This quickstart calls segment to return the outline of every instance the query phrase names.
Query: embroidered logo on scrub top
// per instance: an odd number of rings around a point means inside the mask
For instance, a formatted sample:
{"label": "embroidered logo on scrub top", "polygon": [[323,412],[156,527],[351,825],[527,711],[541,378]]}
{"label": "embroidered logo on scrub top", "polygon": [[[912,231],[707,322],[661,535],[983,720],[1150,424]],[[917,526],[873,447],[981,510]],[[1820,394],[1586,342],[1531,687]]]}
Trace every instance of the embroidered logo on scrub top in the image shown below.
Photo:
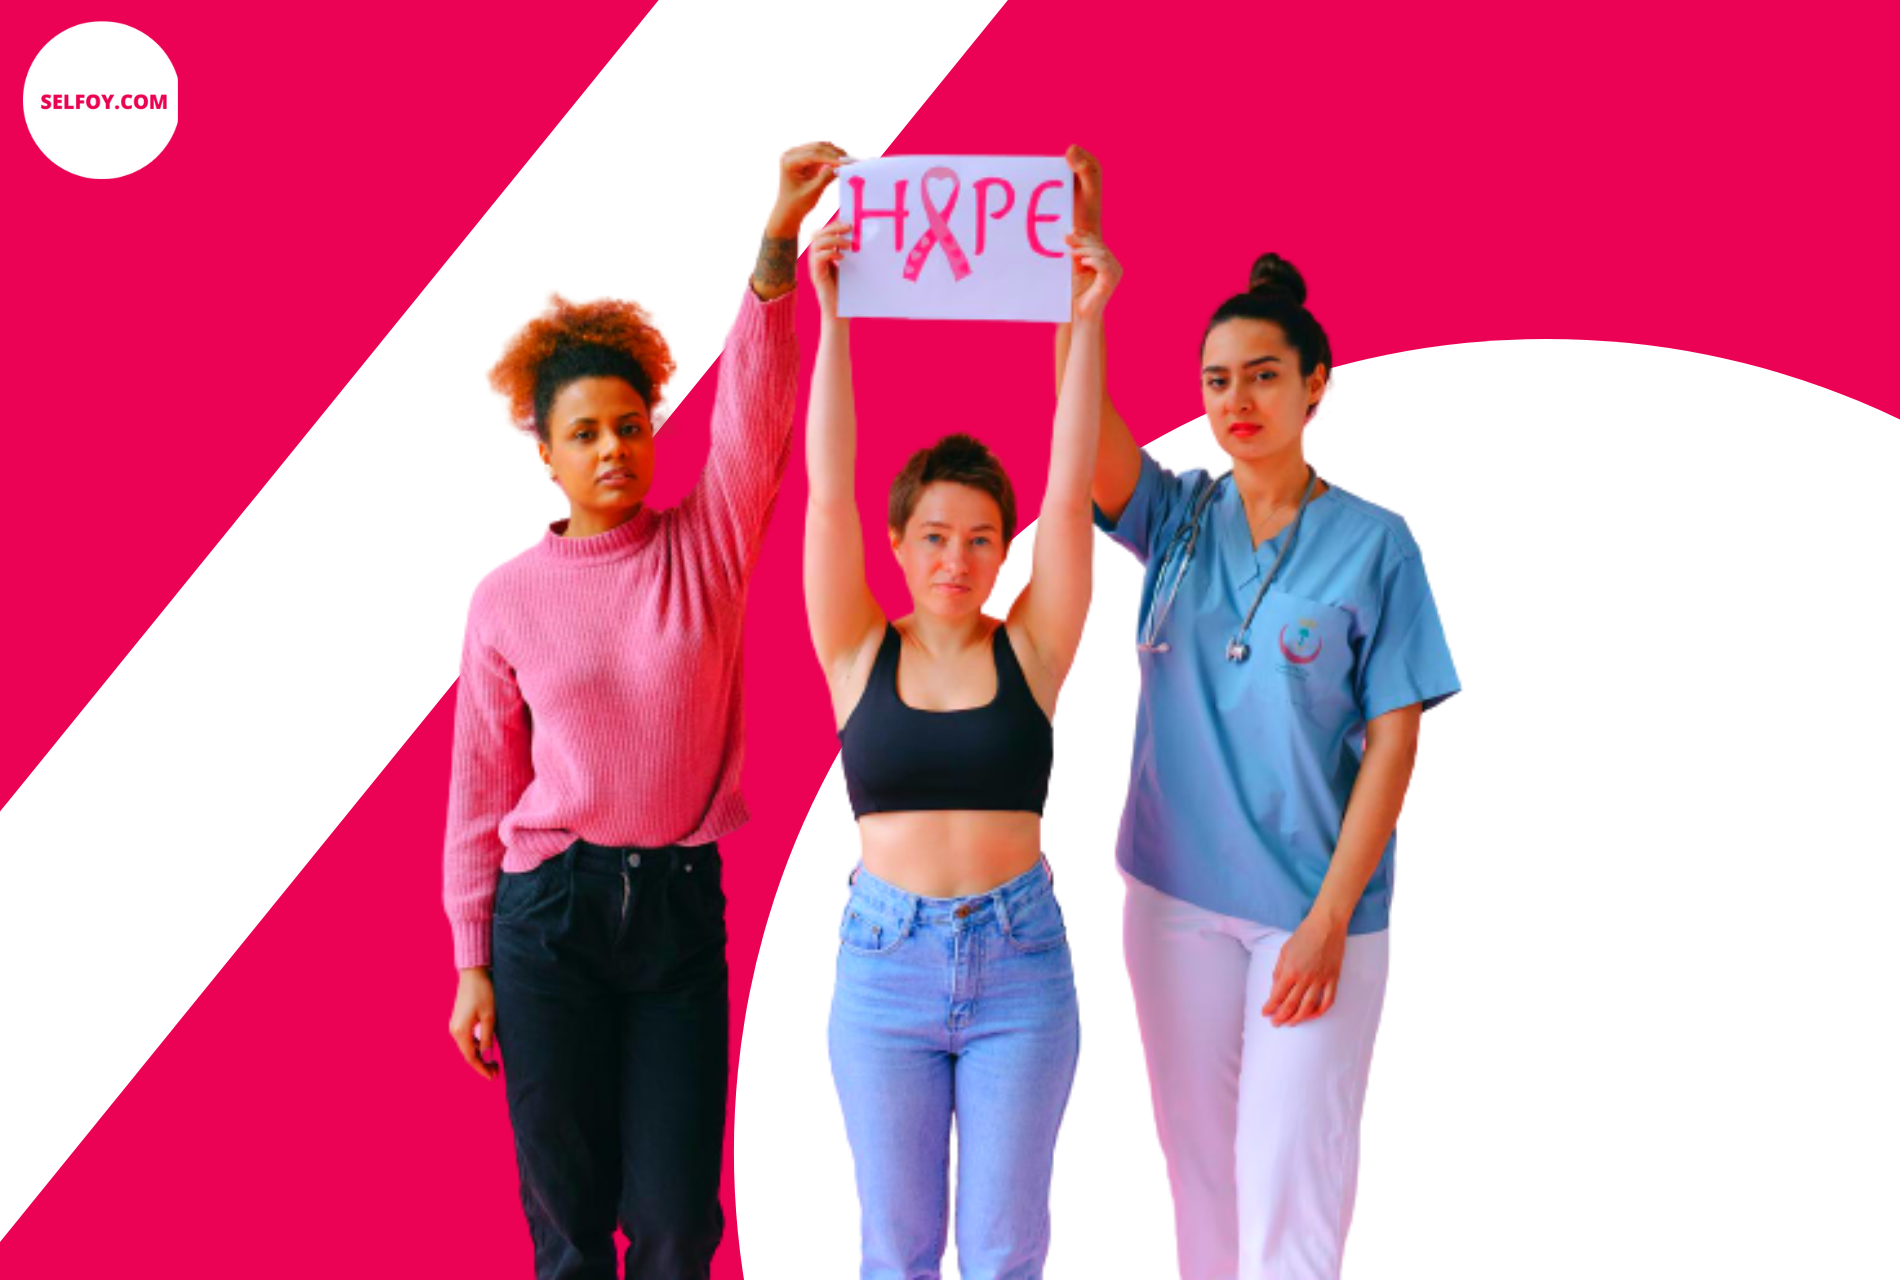
{"label": "embroidered logo on scrub top", "polygon": [[1302,666],[1313,662],[1319,655],[1322,644],[1317,622],[1312,619],[1300,619],[1282,627],[1279,636],[1279,647],[1282,654],[1289,662]]}

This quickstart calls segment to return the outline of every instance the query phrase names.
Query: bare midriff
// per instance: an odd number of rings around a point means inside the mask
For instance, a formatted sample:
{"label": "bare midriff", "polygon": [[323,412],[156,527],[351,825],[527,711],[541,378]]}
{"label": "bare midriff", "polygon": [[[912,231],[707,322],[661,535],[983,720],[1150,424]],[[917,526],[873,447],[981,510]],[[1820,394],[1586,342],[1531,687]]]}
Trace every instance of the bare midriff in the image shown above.
{"label": "bare midriff", "polygon": [[931,898],[955,898],[987,893],[1032,869],[1041,858],[1041,815],[1031,812],[958,810],[872,813],[859,818],[863,865],[873,876],[909,893]]}

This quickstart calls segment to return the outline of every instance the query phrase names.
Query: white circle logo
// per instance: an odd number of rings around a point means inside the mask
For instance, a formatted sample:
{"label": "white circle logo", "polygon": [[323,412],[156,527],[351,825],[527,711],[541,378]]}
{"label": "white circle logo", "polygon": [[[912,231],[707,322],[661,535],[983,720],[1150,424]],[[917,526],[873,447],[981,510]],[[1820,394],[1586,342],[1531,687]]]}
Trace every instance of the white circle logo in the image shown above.
{"label": "white circle logo", "polygon": [[61,168],[81,177],[107,179],[128,175],[144,167],[162,152],[175,131],[178,115],[178,76],[169,58],[157,43],[134,27],[99,20],[74,26],[53,37],[36,56],[26,74],[23,107],[29,133],[45,155]]}

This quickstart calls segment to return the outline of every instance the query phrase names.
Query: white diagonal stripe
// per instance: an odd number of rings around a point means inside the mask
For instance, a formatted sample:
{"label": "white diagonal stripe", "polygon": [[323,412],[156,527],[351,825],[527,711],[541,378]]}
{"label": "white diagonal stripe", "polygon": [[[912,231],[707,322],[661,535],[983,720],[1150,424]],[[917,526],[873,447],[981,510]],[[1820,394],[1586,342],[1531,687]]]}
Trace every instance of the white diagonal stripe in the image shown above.
{"label": "white diagonal stripe", "polygon": [[[994,15],[1001,0],[903,6],[848,0],[815,13],[795,6],[673,3],[653,9],[0,814],[0,1018],[11,1042],[35,1052],[5,1054],[0,1072],[0,1234],[12,1224],[453,681],[464,614],[473,583],[565,511],[484,378],[506,339],[557,290],[573,298],[633,297],[651,309],[678,357],[675,404],[713,362],[748,273],[775,189],[775,157],[788,145],[825,137],[862,156],[884,151]],[[71,893],[80,877],[112,877],[111,895]],[[452,106],[416,103],[454,129]]]}

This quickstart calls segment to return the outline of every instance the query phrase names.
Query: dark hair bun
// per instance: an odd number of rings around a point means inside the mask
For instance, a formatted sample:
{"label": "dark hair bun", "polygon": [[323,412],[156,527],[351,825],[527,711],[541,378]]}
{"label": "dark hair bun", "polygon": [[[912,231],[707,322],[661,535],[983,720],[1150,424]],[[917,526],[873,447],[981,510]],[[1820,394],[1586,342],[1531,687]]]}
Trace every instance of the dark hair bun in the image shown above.
{"label": "dark hair bun", "polygon": [[1276,253],[1269,252],[1259,256],[1250,270],[1249,293],[1268,298],[1282,298],[1297,306],[1303,306],[1307,296],[1307,289],[1303,278],[1295,267]]}

